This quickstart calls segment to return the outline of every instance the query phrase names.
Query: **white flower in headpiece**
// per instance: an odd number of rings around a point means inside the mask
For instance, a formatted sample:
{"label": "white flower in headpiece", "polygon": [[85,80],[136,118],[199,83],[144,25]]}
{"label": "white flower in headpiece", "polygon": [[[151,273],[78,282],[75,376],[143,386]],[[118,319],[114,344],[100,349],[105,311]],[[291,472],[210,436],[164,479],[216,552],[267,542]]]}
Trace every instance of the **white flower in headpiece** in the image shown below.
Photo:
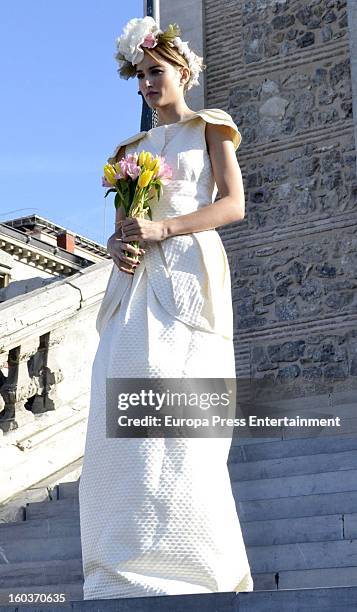
{"label": "white flower in headpiece", "polygon": [[158,27],[154,19],[149,16],[142,18],[133,18],[125,26],[123,35],[117,38],[116,42],[118,51],[120,53],[133,65],[140,63],[144,57],[144,52],[140,45],[152,48],[157,44],[156,38],[157,34],[161,32]]}
{"label": "white flower in headpiece", "polygon": [[189,47],[188,42],[182,41],[180,37],[175,37],[173,40],[174,45],[176,46],[180,54],[184,56],[186,59],[190,69],[190,77],[187,89],[189,89],[194,85],[199,85],[198,75],[202,70],[202,66],[203,58],[191,51]]}
{"label": "white flower in headpiece", "polygon": [[135,71],[134,66],[140,63],[144,58],[144,48],[154,48],[162,40],[171,44],[176,47],[181,55],[186,58],[190,71],[190,76],[187,85],[188,90],[194,85],[199,85],[198,75],[203,70],[203,58],[191,51],[187,42],[182,41],[179,35],[181,30],[177,24],[170,24],[164,33],[158,26],[152,17],[147,16],[143,18],[134,18],[129,21],[124,28],[123,35],[116,39],[117,51],[115,58],[119,64],[119,73],[121,77],[127,79],[135,76]]}

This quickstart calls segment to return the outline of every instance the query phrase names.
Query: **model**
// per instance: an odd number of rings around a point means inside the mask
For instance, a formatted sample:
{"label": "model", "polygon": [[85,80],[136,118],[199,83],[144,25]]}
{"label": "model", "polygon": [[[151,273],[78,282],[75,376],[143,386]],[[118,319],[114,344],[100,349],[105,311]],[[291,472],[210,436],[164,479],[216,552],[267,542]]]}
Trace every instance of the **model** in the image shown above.
{"label": "model", "polygon": [[[146,151],[163,156],[172,169],[172,179],[164,188],[162,198],[153,207],[152,219],[125,218],[121,209],[116,210],[116,232],[108,239],[108,250],[113,260],[113,267],[97,319],[97,328],[100,338],[92,370],[90,409],[79,493],[84,582],[84,599],[117,598],[253,590],[253,582],[234,500],[227,465],[231,438],[106,438],[106,378],[235,378],[235,368],[230,270],[225,250],[216,228],[244,218],[244,194],[241,174],[235,152],[241,140],[239,131],[230,114],[220,109],[191,110],[185,102],[185,94],[197,81],[203,62],[178,35],[178,25],[172,24],[163,33],[151,17],[130,20],[117,42],[120,77],[137,79],[140,93],[157,113],[159,125],[149,130],[140,132],[119,143],[107,162],[114,163],[127,154]],[[125,256],[124,251],[139,255],[138,263]],[[128,243],[137,240],[140,246],[137,250]],[[220,199],[215,202],[218,189]]]}

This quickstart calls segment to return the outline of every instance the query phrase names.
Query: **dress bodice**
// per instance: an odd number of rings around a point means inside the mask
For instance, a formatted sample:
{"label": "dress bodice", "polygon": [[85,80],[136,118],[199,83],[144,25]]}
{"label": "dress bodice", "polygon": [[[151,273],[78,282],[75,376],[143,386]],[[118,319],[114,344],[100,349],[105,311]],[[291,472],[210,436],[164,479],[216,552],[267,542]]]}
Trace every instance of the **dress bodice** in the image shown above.
{"label": "dress bodice", "polygon": [[205,131],[206,122],[224,124],[230,126],[232,133],[232,139],[236,150],[240,144],[241,138],[240,132],[228,113],[220,109],[204,109],[177,123],[158,126],[147,131],[143,131],[119,143],[108,162],[112,162],[121,147],[125,145],[125,154],[144,151],[149,151],[154,155],[162,155],[173,170],[172,179],[164,188],[160,201],[152,206],[152,219],[156,220],[190,213],[201,207],[214,202],[217,194],[217,189],[210,159],[206,146]]}
{"label": "dress bodice", "polygon": [[[146,252],[134,274],[141,274],[145,268],[151,285],[162,306],[174,317],[200,330],[220,334],[229,338],[233,338],[233,324],[230,271],[226,253],[218,232],[213,229],[194,233],[172,236],[163,241],[146,243]],[[125,145],[125,154],[144,151],[164,156],[166,161],[172,168],[172,179],[163,188],[163,193],[159,201],[154,201],[152,207],[152,221],[187,214],[213,203],[217,194],[217,189],[205,138],[205,122],[228,125],[231,129],[232,140],[236,151],[241,141],[240,132],[229,114],[220,109],[204,109],[193,116],[173,124],[159,126],[139,133],[119,143],[108,162],[113,163],[120,148]],[[132,282],[132,276],[119,270],[114,264],[97,319],[97,329],[100,333]]]}

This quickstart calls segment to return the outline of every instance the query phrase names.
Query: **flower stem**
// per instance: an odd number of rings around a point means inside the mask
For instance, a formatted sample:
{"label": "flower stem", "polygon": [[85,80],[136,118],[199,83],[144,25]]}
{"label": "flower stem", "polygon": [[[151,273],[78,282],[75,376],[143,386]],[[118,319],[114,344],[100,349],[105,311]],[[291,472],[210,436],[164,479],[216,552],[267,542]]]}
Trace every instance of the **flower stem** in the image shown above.
{"label": "flower stem", "polygon": [[[135,218],[143,218],[144,216],[143,210],[144,204],[144,189],[139,189],[135,194],[132,204],[130,207],[128,217]],[[139,257],[133,253],[125,251],[124,255],[135,261],[139,261]],[[140,248],[140,244],[139,241],[132,241],[128,243],[136,248]]]}

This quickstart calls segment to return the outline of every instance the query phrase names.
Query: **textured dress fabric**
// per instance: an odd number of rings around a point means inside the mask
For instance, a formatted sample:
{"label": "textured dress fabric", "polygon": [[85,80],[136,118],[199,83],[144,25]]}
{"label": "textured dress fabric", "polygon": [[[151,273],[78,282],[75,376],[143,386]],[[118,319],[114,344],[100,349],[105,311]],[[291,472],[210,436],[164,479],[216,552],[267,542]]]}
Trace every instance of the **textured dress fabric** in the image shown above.
{"label": "textured dress fabric", "polygon": [[[224,246],[216,229],[167,238],[161,242],[146,243],[146,252],[133,276],[121,271],[114,264],[97,318],[97,328],[100,338],[92,369],[90,405],[82,471],[79,488],[80,520],[84,582],[84,599],[117,598],[253,590],[253,582],[234,500],[227,465],[231,438],[106,438],[106,378],[235,378],[235,368],[230,270]],[[144,150],[163,155],[173,169],[172,181],[164,187],[162,198],[154,206],[152,220],[156,220],[190,213],[215,201],[217,190],[205,141],[205,122],[229,125],[236,150],[242,138],[230,115],[221,109],[202,109],[189,118],[173,124],[159,126],[137,134],[120,143],[108,161],[112,161],[121,146],[126,145],[125,154]]]}

